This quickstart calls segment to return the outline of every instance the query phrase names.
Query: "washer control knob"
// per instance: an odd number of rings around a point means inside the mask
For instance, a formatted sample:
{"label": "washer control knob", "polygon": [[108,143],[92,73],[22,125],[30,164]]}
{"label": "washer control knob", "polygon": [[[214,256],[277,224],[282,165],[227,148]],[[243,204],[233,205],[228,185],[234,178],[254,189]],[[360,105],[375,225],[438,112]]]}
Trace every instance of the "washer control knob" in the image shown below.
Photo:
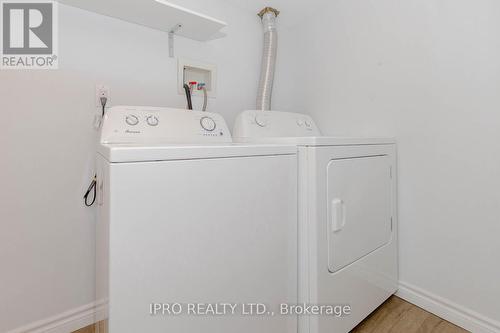
{"label": "washer control knob", "polygon": [[298,126],[302,127],[304,125],[304,121],[301,119],[297,119],[296,123],[297,123]]}
{"label": "washer control knob", "polygon": [[212,118],[208,117],[202,117],[200,121],[201,127],[205,130],[210,132],[215,130],[216,128],[216,123]]}
{"label": "washer control knob", "polygon": [[133,126],[137,125],[139,122],[139,118],[137,116],[133,115],[128,115],[127,117],[126,115],[125,121],[128,125]]}
{"label": "washer control knob", "polygon": [[307,120],[305,120],[305,123],[306,127],[310,128],[312,125],[311,121]]}
{"label": "washer control knob", "polygon": [[151,115],[146,118],[146,121],[149,126],[157,126],[159,124],[159,120],[158,117]]}
{"label": "washer control knob", "polygon": [[267,126],[269,122],[266,116],[258,115],[255,117],[255,121],[257,125],[261,127],[265,127]]}

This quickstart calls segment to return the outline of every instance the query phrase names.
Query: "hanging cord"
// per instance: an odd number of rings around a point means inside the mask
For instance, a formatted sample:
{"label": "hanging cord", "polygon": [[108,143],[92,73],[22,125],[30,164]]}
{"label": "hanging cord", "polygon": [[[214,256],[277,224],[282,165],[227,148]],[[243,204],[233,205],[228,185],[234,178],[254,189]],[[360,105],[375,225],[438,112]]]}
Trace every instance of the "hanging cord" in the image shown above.
{"label": "hanging cord", "polygon": [[108,100],[108,98],[103,96],[103,97],[98,98],[100,99],[100,101],[102,109],[100,115],[99,113],[95,115],[93,125],[95,130],[99,130],[101,127],[105,113],[106,109],[106,105]]}
{"label": "hanging cord", "polygon": [[102,117],[104,117],[105,113],[105,109],[107,102],[107,97],[100,97],[100,100],[102,108]]}
{"label": "hanging cord", "polygon": [[187,84],[183,84],[185,85],[183,86],[186,94],[187,102],[187,106],[188,110],[192,110],[192,102],[190,88]]}
{"label": "hanging cord", "polygon": [[[84,196],[84,201],[86,206],[89,207],[90,207],[95,203],[97,194],[97,175],[94,175],[93,179]],[[92,200],[89,204],[89,198],[88,198],[91,192],[92,192],[93,196],[92,195]]]}

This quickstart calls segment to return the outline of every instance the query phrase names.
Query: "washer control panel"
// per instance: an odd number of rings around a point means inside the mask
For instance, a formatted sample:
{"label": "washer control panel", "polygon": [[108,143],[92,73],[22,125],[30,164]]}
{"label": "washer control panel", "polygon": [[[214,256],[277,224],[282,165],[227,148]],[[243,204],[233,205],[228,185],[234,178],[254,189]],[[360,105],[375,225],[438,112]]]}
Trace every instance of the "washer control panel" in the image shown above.
{"label": "washer control panel", "polygon": [[302,137],[321,136],[320,131],[311,117],[307,115],[296,113],[273,111],[267,111],[249,110],[243,112],[236,118],[233,134],[233,138],[251,138],[274,137]]}
{"label": "washer control panel", "polygon": [[108,109],[104,117],[101,135],[101,143],[200,143],[213,142],[228,143],[232,142],[230,132],[226,123],[222,116],[216,113],[167,108],[151,107],[119,106]]}

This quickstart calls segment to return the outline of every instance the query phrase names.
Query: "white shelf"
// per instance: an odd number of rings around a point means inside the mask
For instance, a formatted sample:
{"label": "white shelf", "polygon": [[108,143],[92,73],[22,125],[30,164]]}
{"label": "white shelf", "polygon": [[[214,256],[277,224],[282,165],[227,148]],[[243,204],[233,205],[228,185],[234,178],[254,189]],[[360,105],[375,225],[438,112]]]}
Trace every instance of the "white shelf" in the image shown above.
{"label": "white shelf", "polygon": [[154,29],[169,32],[177,25],[181,23],[182,27],[174,34],[199,41],[205,41],[223,37],[226,35],[219,31],[228,25],[224,22],[216,19],[190,10],[163,0],[59,0],[60,3],[68,5],[104,15],[116,18],[129,22],[145,26]]}

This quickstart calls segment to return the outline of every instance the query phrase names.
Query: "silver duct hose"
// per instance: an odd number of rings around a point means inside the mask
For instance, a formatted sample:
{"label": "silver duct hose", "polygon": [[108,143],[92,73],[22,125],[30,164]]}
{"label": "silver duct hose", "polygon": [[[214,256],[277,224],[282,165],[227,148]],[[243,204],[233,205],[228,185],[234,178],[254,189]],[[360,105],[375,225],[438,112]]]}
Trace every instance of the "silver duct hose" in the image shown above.
{"label": "silver duct hose", "polygon": [[257,110],[270,110],[275,68],[277,53],[278,33],[277,35],[276,19],[279,14],[277,10],[266,6],[258,15],[261,17],[264,33],[264,44],[260,79],[257,97]]}

